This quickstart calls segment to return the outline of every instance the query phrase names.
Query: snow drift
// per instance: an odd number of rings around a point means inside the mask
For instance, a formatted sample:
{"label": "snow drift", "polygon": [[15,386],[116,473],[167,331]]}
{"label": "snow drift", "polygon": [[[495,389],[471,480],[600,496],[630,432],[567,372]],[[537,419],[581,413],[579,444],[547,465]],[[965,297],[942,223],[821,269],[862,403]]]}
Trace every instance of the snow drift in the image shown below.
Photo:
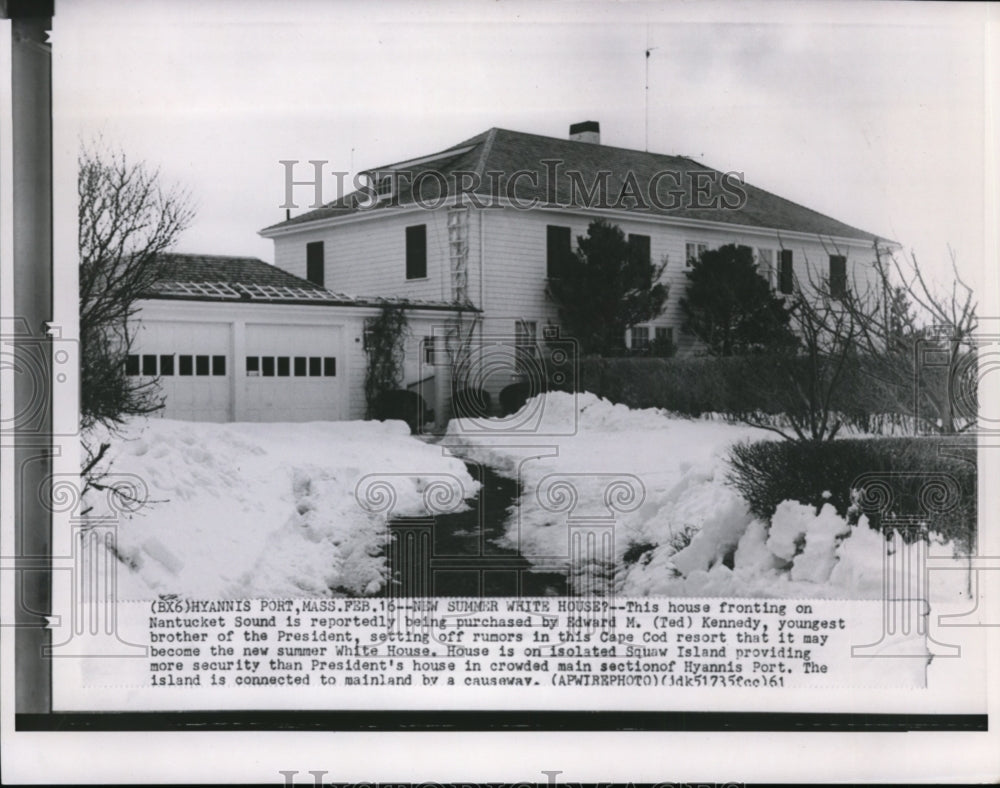
{"label": "snow drift", "polygon": [[[852,527],[829,505],[816,508],[792,501],[781,503],[769,524],[759,521],[750,512],[741,496],[725,482],[727,450],[737,441],[778,439],[773,433],[746,426],[680,417],[658,409],[633,410],[588,393],[572,394],[558,392],[541,395],[524,407],[542,411],[535,434],[504,433],[501,419],[493,432],[470,420],[453,420],[443,442],[462,456],[520,480],[523,490],[518,511],[512,513],[506,539],[529,559],[567,555],[568,518],[609,514],[608,489],[615,479],[638,479],[638,502],[615,511],[613,555],[604,570],[624,596],[667,595],[708,596],[773,596],[875,598],[882,597],[885,538],[868,527],[867,519]],[[564,477],[573,488],[572,511],[555,511],[546,487],[554,476]],[[964,576],[959,572],[936,572],[949,578],[950,587],[935,589],[953,599],[963,594]],[[577,592],[587,591],[594,567],[573,567]],[[937,543],[934,553],[952,555],[954,546]],[[910,550],[905,544],[889,549]],[[516,414],[507,421],[517,425]]]}
{"label": "snow drift", "polygon": [[[474,496],[478,487],[461,461],[411,437],[404,422],[237,423],[191,423],[161,419],[139,419],[129,422],[108,453],[112,473],[137,475],[147,486],[149,503],[119,521],[117,535],[119,599],[149,599],[165,593],[201,598],[233,598],[323,596],[334,594],[373,594],[380,591],[386,579],[384,515],[364,509],[355,498],[355,487],[369,474],[388,474],[396,498],[393,513],[404,517],[427,514],[424,492],[432,481],[443,478],[461,489],[461,498]],[[108,513],[106,495],[88,494],[95,518]]]}

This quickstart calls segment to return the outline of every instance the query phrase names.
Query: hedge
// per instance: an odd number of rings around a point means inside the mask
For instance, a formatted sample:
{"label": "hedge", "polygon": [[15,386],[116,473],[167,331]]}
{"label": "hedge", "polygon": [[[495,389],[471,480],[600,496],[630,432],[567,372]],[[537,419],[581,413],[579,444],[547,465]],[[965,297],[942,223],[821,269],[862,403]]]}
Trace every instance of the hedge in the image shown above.
{"label": "hedge", "polygon": [[731,449],[729,482],[745,497],[753,514],[768,521],[781,501],[788,499],[820,507],[828,501],[853,524],[864,514],[873,528],[883,530],[892,521],[905,516],[926,524],[926,530],[938,533],[965,548],[973,547],[977,521],[977,466],[975,445],[962,446],[944,437],[856,438],[824,442],[767,441],[738,444]]}
{"label": "hedge", "polygon": [[[813,374],[806,357],[747,355],[732,357],[618,358],[584,357],[578,361],[576,388],[634,408],[656,407],[695,417],[708,413],[718,413],[736,420],[747,414],[778,416],[802,405],[795,391],[796,382],[806,389]],[[835,389],[832,407],[850,425],[864,432],[891,433],[909,432],[914,400],[911,380],[893,386],[883,379],[878,360],[859,357],[849,360]],[[550,388],[567,390],[571,380],[558,385],[550,380]]]}

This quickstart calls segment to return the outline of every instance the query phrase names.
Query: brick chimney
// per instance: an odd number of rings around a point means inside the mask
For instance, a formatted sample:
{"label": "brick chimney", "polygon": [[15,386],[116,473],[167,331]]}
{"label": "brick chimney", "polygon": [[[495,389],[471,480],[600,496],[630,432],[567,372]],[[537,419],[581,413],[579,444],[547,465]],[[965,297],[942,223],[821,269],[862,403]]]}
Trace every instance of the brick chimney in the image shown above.
{"label": "brick chimney", "polygon": [[569,139],[573,141],[587,142],[594,144],[600,144],[600,127],[598,121],[587,121],[571,124],[569,131]]}

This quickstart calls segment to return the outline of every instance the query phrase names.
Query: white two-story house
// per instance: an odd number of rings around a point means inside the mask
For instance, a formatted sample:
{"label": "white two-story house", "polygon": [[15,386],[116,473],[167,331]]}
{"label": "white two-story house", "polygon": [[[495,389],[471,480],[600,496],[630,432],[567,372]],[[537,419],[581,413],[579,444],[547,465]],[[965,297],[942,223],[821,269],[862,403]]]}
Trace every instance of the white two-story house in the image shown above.
{"label": "white two-story house", "polygon": [[[371,186],[262,230],[260,235],[273,240],[275,265],[298,277],[337,291],[468,305],[476,310],[475,343],[465,383],[495,392],[527,374],[536,341],[557,336],[558,308],[546,295],[546,282],[556,258],[573,250],[593,219],[602,217],[623,229],[633,247],[656,263],[666,262],[662,280],[671,287],[663,314],[648,324],[632,328],[626,343],[638,349],[657,339],[673,341],[682,353],[696,349],[692,339],[683,334],[679,302],[685,291],[685,269],[702,250],[732,243],[753,248],[761,271],[779,292],[788,293],[810,279],[827,279],[833,289],[872,285],[875,236],[743,182],[740,174],[719,172],[689,158],[631,150],[602,144],[598,123],[590,121],[572,125],[568,140],[493,128],[445,150],[369,170]],[[455,342],[444,319],[430,342]],[[445,390],[440,368],[436,374],[440,399]]]}
{"label": "white two-story house", "polygon": [[778,292],[789,293],[809,280],[826,279],[832,288],[871,287],[877,237],[745,183],[738,174],[719,172],[690,159],[601,145],[598,123],[589,121],[572,126],[567,140],[493,128],[443,151],[371,169],[366,186],[329,204],[265,228],[260,234],[274,241],[275,265],[251,258],[168,255],[162,280],[141,303],[126,373],[159,381],[167,405],[160,415],[183,419],[292,421],[364,418],[365,413],[366,327],[388,301],[405,307],[409,322],[402,386],[420,394],[441,424],[451,412],[451,396],[457,388],[485,389],[493,397],[515,382],[535,390],[575,370],[574,340],[560,329],[558,309],[545,293],[556,260],[572,252],[598,216],[622,228],[633,252],[665,266],[662,276],[671,291],[663,313],[649,324],[632,327],[625,341],[636,351],[668,339],[684,354],[698,349],[683,332],[679,302],[686,288],[685,269],[703,250],[735,242],[754,249],[759,268]]}

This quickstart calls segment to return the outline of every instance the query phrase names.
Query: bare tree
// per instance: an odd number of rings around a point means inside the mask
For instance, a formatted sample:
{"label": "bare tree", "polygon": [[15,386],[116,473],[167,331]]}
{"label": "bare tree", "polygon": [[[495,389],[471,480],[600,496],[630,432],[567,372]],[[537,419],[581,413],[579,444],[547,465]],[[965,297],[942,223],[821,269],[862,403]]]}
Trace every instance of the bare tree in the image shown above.
{"label": "bare tree", "polygon": [[788,352],[773,353],[748,367],[746,385],[756,390],[754,400],[767,400],[779,418],[759,410],[740,415],[743,422],[777,433],[787,440],[808,441],[834,440],[843,425],[841,406],[843,389],[852,377],[857,360],[858,322],[850,311],[842,309],[836,301],[799,288],[789,298],[792,327],[799,345]]}
{"label": "bare tree", "polygon": [[79,298],[81,378],[80,417],[86,455],[84,465],[86,485],[93,486],[97,466],[109,448],[105,440],[95,446],[86,438],[97,424],[113,430],[128,416],[153,413],[164,405],[156,382],[126,375],[126,360],[134,340],[134,328],[129,321],[137,311],[137,301],[149,292],[163,274],[160,254],[170,248],[195,217],[189,194],[175,186],[163,187],[159,171],[141,162],[131,162],[123,152],[112,152],[100,145],[83,146],[78,157],[78,194]]}
{"label": "bare tree", "polygon": [[[955,407],[959,395],[974,395],[975,375],[970,383],[968,372],[974,368],[976,354],[975,333],[978,328],[977,303],[972,288],[960,277],[954,252],[949,249],[953,280],[950,290],[938,291],[930,285],[913,252],[905,262],[890,254],[892,268],[906,292],[917,306],[912,322],[906,328],[919,335],[920,346],[914,352],[914,396],[931,405],[932,413],[925,423],[945,434],[960,432],[975,425],[971,420],[962,423],[956,418]],[[926,363],[931,353],[944,359],[940,366]],[[884,282],[889,281],[880,260],[879,267]],[[918,325],[921,310],[926,322]]]}
{"label": "bare tree", "polygon": [[812,286],[822,300],[836,300],[842,310],[850,315],[856,331],[855,340],[865,362],[865,375],[873,390],[873,399],[894,411],[920,417],[915,426],[947,434],[959,432],[972,426],[972,420],[957,418],[955,405],[960,397],[975,397],[975,333],[978,327],[977,306],[973,291],[960,277],[955,256],[951,252],[952,287],[943,291],[932,286],[913,253],[903,259],[875,243],[874,285],[866,288],[855,281],[849,290],[834,297],[828,280],[811,281]]}

